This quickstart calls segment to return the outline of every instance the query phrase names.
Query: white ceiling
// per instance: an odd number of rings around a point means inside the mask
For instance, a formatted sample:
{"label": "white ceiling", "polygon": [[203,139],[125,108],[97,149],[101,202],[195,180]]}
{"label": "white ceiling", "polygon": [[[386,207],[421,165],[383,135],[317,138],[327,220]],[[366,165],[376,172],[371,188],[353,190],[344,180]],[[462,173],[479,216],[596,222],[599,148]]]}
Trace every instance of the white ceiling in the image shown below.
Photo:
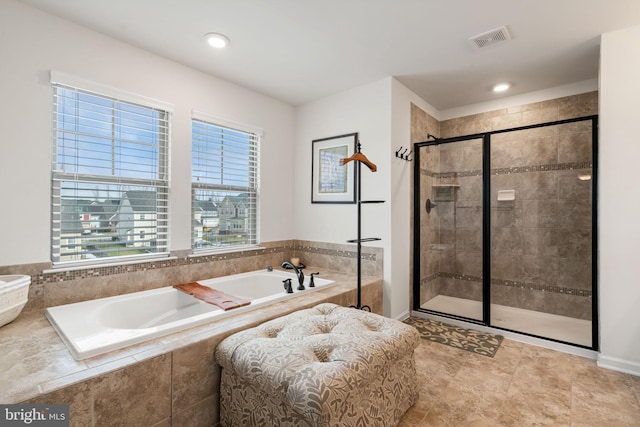
{"label": "white ceiling", "polygon": [[[21,0],[26,3],[131,44],[294,105],[298,105],[392,75],[436,108],[442,110],[492,100],[498,97],[490,89],[495,82],[508,81],[513,85],[507,96],[560,86],[598,77],[599,34],[640,24],[640,0],[213,0]],[[476,51],[469,42],[469,37],[503,26],[509,27],[513,40]],[[232,40],[226,51],[213,51],[203,40],[206,32],[222,32]]]}

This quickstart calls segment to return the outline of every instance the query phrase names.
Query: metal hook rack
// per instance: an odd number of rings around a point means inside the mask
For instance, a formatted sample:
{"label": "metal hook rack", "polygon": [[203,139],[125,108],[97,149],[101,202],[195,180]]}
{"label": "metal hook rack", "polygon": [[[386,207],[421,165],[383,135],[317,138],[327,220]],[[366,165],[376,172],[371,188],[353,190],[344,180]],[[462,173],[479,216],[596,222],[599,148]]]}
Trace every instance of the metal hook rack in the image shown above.
{"label": "metal hook rack", "polygon": [[413,159],[410,158],[411,155],[413,150],[409,151],[408,147],[403,150],[402,152],[403,146],[400,146],[400,147],[395,153],[396,158],[399,158],[406,161],[411,162]]}

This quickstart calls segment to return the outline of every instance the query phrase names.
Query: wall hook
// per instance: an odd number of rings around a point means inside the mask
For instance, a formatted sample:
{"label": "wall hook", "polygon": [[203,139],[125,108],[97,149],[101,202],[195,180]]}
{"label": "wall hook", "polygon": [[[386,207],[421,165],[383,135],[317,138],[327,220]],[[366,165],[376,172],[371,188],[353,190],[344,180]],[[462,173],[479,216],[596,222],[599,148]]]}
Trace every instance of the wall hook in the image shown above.
{"label": "wall hook", "polygon": [[402,152],[403,146],[399,146],[401,147],[394,153],[396,157],[406,161],[413,161],[410,158],[412,151],[413,150],[409,151],[409,148],[405,148]]}

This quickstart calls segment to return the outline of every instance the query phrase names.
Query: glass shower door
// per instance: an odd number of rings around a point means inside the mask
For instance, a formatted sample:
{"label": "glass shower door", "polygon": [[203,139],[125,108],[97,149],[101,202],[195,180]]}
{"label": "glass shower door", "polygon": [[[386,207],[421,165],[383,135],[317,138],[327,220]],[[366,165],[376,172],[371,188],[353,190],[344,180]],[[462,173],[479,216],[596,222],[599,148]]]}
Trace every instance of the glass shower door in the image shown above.
{"label": "glass shower door", "polygon": [[491,215],[491,313],[489,325],[588,347],[592,347],[592,249],[593,179],[592,120],[587,120],[495,134],[491,136],[491,203],[490,207]]}
{"label": "glass shower door", "polygon": [[480,137],[422,146],[418,148],[420,190],[419,205],[420,243],[419,291],[413,297],[419,299],[419,308],[452,316],[483,321],[483,187],[482,183],[483,155],[483,142]]}
{"label": "glass shower door", "polygon": [[479,135],[421,142],[415,145],[414,244],[414,287],[413,306],[414,310],[472,321],[493,327],[594,349],[598,347],[596,273],[597,266],[594,262],[597,240],[597,193],[595,184],[597,176],[597,116],[591,116],[512,129],[498,130]]}

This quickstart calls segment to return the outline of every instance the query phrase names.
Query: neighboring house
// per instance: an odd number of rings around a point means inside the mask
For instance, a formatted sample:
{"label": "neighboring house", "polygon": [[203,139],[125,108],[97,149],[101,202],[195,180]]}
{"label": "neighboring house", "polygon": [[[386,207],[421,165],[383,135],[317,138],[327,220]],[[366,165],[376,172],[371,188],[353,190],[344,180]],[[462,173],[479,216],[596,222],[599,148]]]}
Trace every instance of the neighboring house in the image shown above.
{"label": "neighboring house", "polygon": [[109,199],[101,201],[86,199],[77,199],[63,198],[61,209],[60,253],[62,258],[76,254],[79,249],[85,254],[91,254],[99,256],[101,245],[110,244],[114,241],[137,247],[153,247],[156,243],[157,224],[156,201],[156,193],[152,191],[128,191],[123,194],[121,199]]}
{"label": "neighboring house", "polygon": [[85,199],[76,199],[62,198],[61,203],[61,230],[60,234],[61,256],[75,254],[78,250],[79,246],[83,246],[85,249],[95,243],[111,241],[112,224],[110,223],[110,219],[115,211],[119,208],[120,200],[114,200],[100,201]]}
{"label": "neighboring house", "polygon": [[85,228],[90,226],[92,215],[89,208],[93,201],[77,199],[77,200],[61,198],[61,217],[60,248],[61,256],[75,252],[81,243]]}
{"label": "neighboring house", "polygon": [[244,234],[248,229],[248,223],[249,217],[248,213],[249,205],[248,196],[246,193],[242,193],[236,196],[226,196],[218,207],[219,221],[219,234]]}
{"label": "neighboring house", "polygon": [[194,216],[193,218],[194,242],[201,242],[205,240],[209,241],[213,240],[215,232],[219,226],[219,215],[218,208],[214,202],[211,199],[207,200],[194,200]]}
{"label": "neighboring house", "polygon": [[115,230],[120,242],[125,242],[134,246],[155,246],[156,242],[157,212],[156,214],[157,199],[156,192],[152,191],[127,191],[123,195],[116,212],[109,218],[109,222]]}
{"label": "neighboring house", "polygon": [[71,235],[82,234],[86,226],[88,230],[92,215],[89,208],[94,202],[91,200],[87,200],[77,199],[77,200],[62,198],[61,203],[61,233],[64,235]]}
{"label": "neighboring house", "polygon": [[219,224],[219,215],[218,208],[214,202],[210,200],[196,200],[194,204],[194,219],[202,224],[203,227],[208,228],[217,228]]}
{"label": "neighboring house", "polygon": [[117,236],[117,240],[121,242],[134,242],[134,231],[135,229],[133,209],[129,200],[127,197],[123,197],[120,202],[118,208],[109,219],[109,223]]}

